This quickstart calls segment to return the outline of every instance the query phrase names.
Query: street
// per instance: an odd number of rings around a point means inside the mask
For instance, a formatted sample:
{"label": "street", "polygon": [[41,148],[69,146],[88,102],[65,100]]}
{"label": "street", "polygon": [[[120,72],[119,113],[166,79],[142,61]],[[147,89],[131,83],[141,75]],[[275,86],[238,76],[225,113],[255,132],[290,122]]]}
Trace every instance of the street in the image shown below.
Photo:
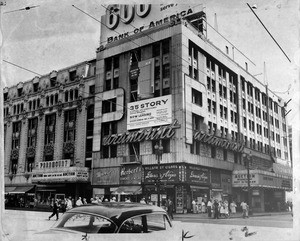
{"label": "street", "polygon": [[[286,241],[297,240],[292,235],[292,219],[291,214],[266,216],[252,217],[248,219],[236,218],[212,220],[195,214],[184,215],[176,214],[174,220],[175,227],[183,230],[194,237],[187,239],[191,241],[196,240],[262,240],[288,240]],[[5,210],[2,220],[2,240],[13,241],[25,240],[37,232],[49,229],[55,222],[55,218],[49,221],[48,218],[50,212],[25,211],[9,210]],[[245,227],[249,228],[247,234],[244,228]]]}

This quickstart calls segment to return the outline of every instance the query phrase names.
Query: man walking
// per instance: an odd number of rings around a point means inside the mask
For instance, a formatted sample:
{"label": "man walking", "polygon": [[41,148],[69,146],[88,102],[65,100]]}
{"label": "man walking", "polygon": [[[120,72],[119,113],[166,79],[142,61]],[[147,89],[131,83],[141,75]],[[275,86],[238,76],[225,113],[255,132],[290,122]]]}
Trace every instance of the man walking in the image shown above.
{"label": "man walking", "polygon": [[210,199],[207,204],[208,216],[210,218],[212,214],[212,203]]}
{"label": "man walking", "polygon": [[243,201],[240,205],[241,205],[243,213],[243,218],[247,217],[248,216],[247,213],[247,206],[248,206],[246,202]]}
{"label": "man walking", "polygon": [[71,197],[71,195],[67,200],[66,206],[66,210],[69,210],[73,208]]}
{"label": "man walking", "polygon": [[58,210],[58,202],[56,199],[53,204],[53,211],[51,215],[49,216],[48,220],[49,220],[55,215],[56,215],[56,219],[57,221],[59,217]]}
{"label": "man walking", "polygon": [[167,209],[167,212],[170,218],[173,219],[173,203],[170,199],[169,197],[166,204],[168,205],[166,205]]}

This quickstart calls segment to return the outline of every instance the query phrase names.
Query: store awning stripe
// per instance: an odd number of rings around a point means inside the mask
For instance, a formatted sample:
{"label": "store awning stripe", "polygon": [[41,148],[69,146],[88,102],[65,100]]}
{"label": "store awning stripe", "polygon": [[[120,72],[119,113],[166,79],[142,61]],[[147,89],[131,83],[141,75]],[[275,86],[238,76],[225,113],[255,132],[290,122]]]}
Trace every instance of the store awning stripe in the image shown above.
{"label": "store awning stripe", "polygon": [[27,192],[28,192],[34,188],[34,186],[18,186],[13,190],[8,192],[8,193],[13,194],[23,194]]}

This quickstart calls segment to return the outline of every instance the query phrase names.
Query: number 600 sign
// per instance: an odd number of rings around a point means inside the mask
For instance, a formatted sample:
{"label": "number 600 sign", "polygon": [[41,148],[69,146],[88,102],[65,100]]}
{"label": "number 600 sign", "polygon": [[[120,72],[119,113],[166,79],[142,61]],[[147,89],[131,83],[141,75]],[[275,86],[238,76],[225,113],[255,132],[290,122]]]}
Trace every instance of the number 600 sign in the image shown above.
{"label": "number 600 sign", "polygon": [[114,30],[113,29],[117,28],[120,20],[125,24],[127,24],[131,23],[134,18],[135,15],[142,18],[146,17],[149,13],[151,9],[151,5],[149,4],[130,5],[126,5],[122,4],[123,5],[109,5],[107,9],[106,18],[106,26],[110,29]]}

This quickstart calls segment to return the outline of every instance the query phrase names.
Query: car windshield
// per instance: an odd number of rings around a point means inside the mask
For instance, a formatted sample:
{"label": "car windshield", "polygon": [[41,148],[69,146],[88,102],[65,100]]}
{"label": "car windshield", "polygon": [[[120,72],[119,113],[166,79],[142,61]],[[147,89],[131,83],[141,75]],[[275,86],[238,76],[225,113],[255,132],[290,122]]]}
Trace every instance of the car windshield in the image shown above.
{"label": "car windshield", "polygon": [[106,218],[101,216],[83,213],[74,213],[70,212],[63,215],[62,219],[59,223],[58,222],[54,228],[64,229],[67,230],[71,230],[86,233],[114,233],[116,230],[116,226],[113,222]]}

